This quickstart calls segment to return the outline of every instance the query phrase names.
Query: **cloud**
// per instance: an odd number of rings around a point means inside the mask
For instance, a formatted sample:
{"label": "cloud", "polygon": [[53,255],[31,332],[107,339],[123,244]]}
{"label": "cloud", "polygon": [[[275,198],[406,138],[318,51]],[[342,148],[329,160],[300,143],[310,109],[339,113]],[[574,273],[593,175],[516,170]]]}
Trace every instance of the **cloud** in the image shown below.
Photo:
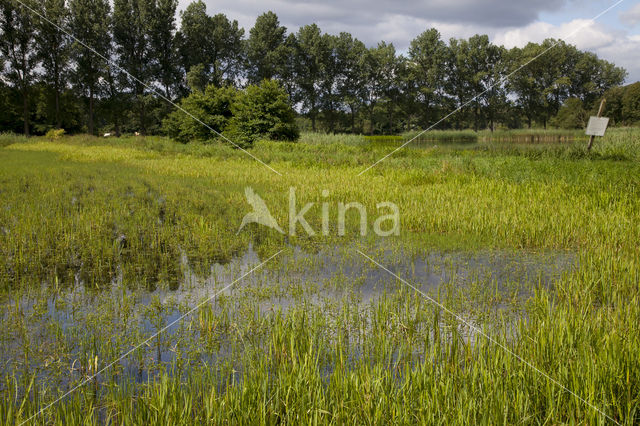
{"label": "cloud", "polygon": [[596,52],[600,57],[611,60],[617,65],[625,68],[630,73],[626,81],[629,83],[640,81],[640,35],[631,35],[619,39],[607,46],[600,48]]}
{"label": "cloud", "polygon": [[640,2],[630,9],[619,14],[621,21],[627,25],[632,27],[638,25],[640,22]]}
{"label": "cloud", "polygon": [[[637,36],[631,36],[621,27],[612,28],[588,19],[575,19],[557,23],[545,22],[539,18],[542,12],[556,12],[555,18],[563,16],[562,7],[584,1],[584,8],[590,0],[541,0],[537,1],[521,0],[413,0],[403,1],[381,0],[310,0],[304,1],[282,0],[267,0],[257,3],[253,0],[204,0],[209,14],[224,13],[231,19],[236,19],[247,32],[252,28],[258,15],[270,10],[275,12],[291,33],[303,25],[317,23],[324,33],[338,34],[343,31],[349,32],[369,46],[374,46],[382,40],[392,43],[401,52],[408,48],[410,41],[428,28],[437,28],[445,41],[451,38],[467,38],[475,34],[487,34],[493,42],[508,47],[523,46],[532,41],[539,42],[547,38],[560,38],[582,49],[593,51],[601,57],[629,70],[629,81],[640,80],[640,52],[640,41]],[[625,22],[636,24],[640,22],[640,4],[619,15]],[[180,0],[180,8],[184,9],[191,0]]]}
{"label": "cloud", "polygon": [[575,44],[580,49],[592,50],[607,46],[616,41],[616,36],[610,31],[603,26],[592,20],[582,19],[575,19],[575,20],[557,25],[539,21],[520,28],[516,28],[503,32],[499,32],[493,37],[493,41],[498,44],[501,44],[508,48],[516,46],[520,47],[525,45],[529,42],[540,42],[547,38],[552,38],[561,39],[571,44]]}
{"label": "cloud", "polygon": [[610,29],[592,20],[577,19],[559,25],[555,25],[543,22],[535,22],[524,27],[511,29],[507,31],[495,33],[492,38],[494,43],[502,44],[506,47],[523,46],[529,41],[540,42],[546,38],[560,38],[571,44],[576,45],[579,49],[591,51],[597,54],[600,58],[608,60],[626,69],[629,73],[627,81],[631,82],[640,80],[640,35],[630,35],[618,29]]}
{"label": "cloud", "polygon": [[[503,27],[525,25],[535,20],[541,12],[551,12],[556,11],[566,4],[567,0],[509,0],[408,0],[404,1],[388,0],[309,0],[305,1],[283,0],[267,0],[257,3],[253,0],[205,0],[210,13],[221,11],[225,13],[233,11],[232,15],[253,15],[271,10],[278,14],[282,21],[298,27],[312,22],[323,23],[334,22],[351,25],[377,25],[383,23],[393,16],[403,16],[447,23],[463,23],[497,27]],[[181,0],[180,6],[184,8],[189,1]]]}

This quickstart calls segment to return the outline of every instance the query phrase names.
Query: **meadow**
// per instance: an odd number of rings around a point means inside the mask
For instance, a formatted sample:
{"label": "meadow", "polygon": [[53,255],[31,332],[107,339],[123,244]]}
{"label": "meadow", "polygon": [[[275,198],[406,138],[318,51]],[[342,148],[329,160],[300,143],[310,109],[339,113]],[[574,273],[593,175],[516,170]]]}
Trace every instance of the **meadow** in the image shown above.
{"label": "meadow", "polygon": [[[0,135],[0,416],[0,424],[617,424],[639,424],[640,416],[640,129],[611,129],[588,153],[584,137],[577,133],[539,132],[456,134],[436,132],[359,174],[412,135],[386,139],[344,135],[304,134],[298,143],[260,141],[249,151],[280,175],[238,150],[219,143],[181,145],[162,137],[99,138],[75,135],[54,139]],[[295,187],[298,206],[315,202],[305,217],[317,234],[286,235],[254,223],[237,232],[244,215],[252,210],[244,197],[247,185],[261,196],[280,225],[288,224],[289,190]],[[395,202],[401,211],[399,236],[360,235],[357,211],[347,212],[346,235],[339,235],[336,222],[338,202],[361,202],[373,221],[378,202]],[[323,202],[329,209],[328,235],[321,234]]]}

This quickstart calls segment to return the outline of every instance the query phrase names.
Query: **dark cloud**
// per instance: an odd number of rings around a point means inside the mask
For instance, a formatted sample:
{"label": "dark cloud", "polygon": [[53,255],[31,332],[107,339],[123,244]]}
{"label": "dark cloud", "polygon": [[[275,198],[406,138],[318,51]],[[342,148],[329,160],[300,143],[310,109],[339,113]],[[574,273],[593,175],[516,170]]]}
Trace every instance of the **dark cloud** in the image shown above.
{"label": "dark cloud", "polygon": [[314,22],[332,21],[348,25],[377,24],[390,16],[399,15],[433,21],[449,23],[465,23],[493,27],[508,27],[525,25],[535,20],[540,12],[557,10],[565,4],[565,0],[506,0],[415,0],[403,1],[381,0],[374,1],[356,0],[299,1],[283,0],[270,0],[258,2],[246,0],[205,0],[210,11],[234,12],[243,15],[256,15],[265,11],[272,10],[280,16],[282,21],[298,26]]}
{"label": "dark cloud", "polygon": [[[342,31],[348,31],[371,47],[382,40],[393,43],[401,51],[407,48],[411,40],[427,28],[434,27],[440,31],[444,39],[469,37],[475,34],[487,34],[499,44],[524,45],[528,41],[538,41],[548,37],[561,37],[563,25],[568,24],[568,20],[553,24],[539,21],[540,14],[544,12],[562,12],[563,7],[570,6],[577,16],[592,0],[411,0],[407,1],[321,0],[298,1],[288,0],[268,0],[257,2],[253,0],[204,0],[209,14],[224,13],[231,19],[236,19],[247,32],[252,28],[258,15],[273,10],[290,32],[295,32],[301,26],[317,22],[323,32],[336,34]],[[640,52],[640,36],[618,34],[610,41],[611,29],[604,30],[603,35],[583,30],[571,41],[584,49],[591,49],[603,57],[626,67],[630,74],[630,82],[640,77],[640,68],[636,52]],[[635,25],[640,22],[638,5],[619,16],[627,25]],[[194,0],[179,0],[181,9]]]}

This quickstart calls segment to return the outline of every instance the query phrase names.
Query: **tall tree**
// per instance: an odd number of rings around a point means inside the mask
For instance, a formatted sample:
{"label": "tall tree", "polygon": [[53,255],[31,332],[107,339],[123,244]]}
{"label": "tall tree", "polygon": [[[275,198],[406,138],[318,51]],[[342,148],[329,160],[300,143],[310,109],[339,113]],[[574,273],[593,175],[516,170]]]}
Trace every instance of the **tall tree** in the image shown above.
{"label": "tall tree", "polygon": [[446,63],[447,47],[440,37],[440,33],[432,28],[425,31],[412,41],[408,53],[408,57],[411,64],[411,79],[415,85],[415,94],[421,111],[419,123],[422,127],[427,127],[434,119],[434,113],[443,95],[444,83],[446,71]]}
{"label": "tall tree", "polygon": [[316,123],[318,115],[321,97],[321,90],[320,85],[322,81],[323,63],[327,51],[326,40],[322,35],[319,27],[315,23],[301,27],[298,32],[296,38],[296,84],[300,91],[303,108],[311,119],[312,125],[312,130],[316,132]]}
{"label": "tall tree", "polygon": [[365,102],[368,110],[369,120],[369,133],[372,134],[376,131],[374,115],[376,106],[393,92],[395,83],[396,57],[395,47],[391,44],[382,41],[376,47],[368,49],[363,59],[363,66],[364,86],[366,93],[366,97]]}
{"label": "tall tree", "polygon": [[523,48],[513,48],[508,52],[511,75],[507,85],[509,89],[516,97],[516,105],[521,109],[527,120],[528,127],[531,128],[534,120],[540,115],[544,108],[545,103],[544,92],[544,88],[540,77],[544,71],[542,62],[534,59],[540,54],[541,50],[540,45],[533,43],[529,43]]}
{"label": "tall tree", "polygon": [[567,44],[560,40],[547,39],[538,47],[539,51],[544,53],[535,60],[536,64],[531,64],[537,73],[537,83],[542,94],[542,107],[538,115],[538,119],[546,129],[548,121],[559,112],[561,106],[570,95],[571,80],[575,64],[578,58],[576,48]]}
{"label": "tall tree", "polygon": [[503,57],[503,49],[491,43],[486,35],[476,35],[467,40],[461,40],[451,39],[450,44],[450,58],[449,63],[450,67],[449,86],[451,93],[455,96],[458,107],[470,103],[466,108],[472,122],[473,129],[477,131],[481,127],[486,126],[488,121],[495,119],[495,104],[507,99],[501,91],[500,79],[504,72],[501,66]]}
{"label": "tall tree", "polygon": [[197,1],[189,4],[184,11],[180,11],[181,23],[180,31],[177,35],[179,46],[179,51],[183,68],[185,74],[189,71],[192,66],[200,64],[206,66],[210,66],[210,61],[207,55],[207,48],[209,40],[210,19],[206,12],[206,5],[201,1]]}
{"label": "tall tree", "polygon": [[145,93],[152,77],[152,61],[150,37],[151,29],[155,13],[153,2],[142,0],[115,0],[113,14],[113,38],[118,65],[126,71],[119,74],[119,78],[125,87],[129,88],[134,99],[138,114],[138,126],[142,133],[146,133],[146,104]]}
{"label": "tall tree", "polygon": [[623,83],[627,75],[626,71],[605,60],[600,59],[594,54],[590,52],[579,52],[576,48],[575,56],[577,57],[570,65],[570,83],[571,87],[569,95],[578,97],[583,100],[585,107],[589,109],[595,107],[598,101],[605,91],[612,87],[618,86]]}
{"label": "tall tree", "polygon": [[287,52],[285,44],[286,36],[286,28],[280,25],[277,15],[270,11],[259,16],[256,20],[254,27],[250,30],[248,39],[246,45],[247,55],[248,80],[256,85],[265,79],[271,79],[284,73],[282,69]]}
{"label": "tall tree", "polygon": [[155,5],[151,19],[150,38],[150,53],[153,77],[162,87],[167,98],[171,99],[175,91],[179,76],[178,69],[178,60],[176,40],[175,36],[176,28],[176,16],[177,0],[156,0]]}
{"label": "tall tree", "polygon": [[77,67],[75,75],[77,85],[83,93],[87,95],[89,101],[88,124],[88,130],[90,134],[94,134],[94,103],[99,87],[100,78],[104,76],[105,69],[108,65],[102,57],[109,57],[111,44],[109,25],[111,13],[109,0],[70,0],[70,9],[71,13],[70,26],[71,31],[75,38],[81,41],[84,45],[77,42],[73,42],[73,54]]}
{"label": "tall tree", "polygon": [[335,40],[335,44],[334,48],[338,67],[341,71],[337,83],[337,91],[339,98],[344,106],[349,110],[351,126],[351,131],[356,134],[356,116],[366,96],[364,81],[363,66],[363,59],[367,50],[363,42],[353,38],[350,33],[342,32]]}
{"label": "tall tree", "polygon": [[44,0],[41,4],[41,12],[47,19],[38,19],[37,47],[43,70],[43,79],[54,91],[55,125],[59,129],[62,124],[60,108],[61,92],[66,88],[69,71],[68,65],[70,52],[71,42],[65,31],[68,31],[69,13],[64,0]]}
{"label": "tall tree", "polygon": [[244,55],[244,29],[240,28],[237,20],[231,21],[223,14],[217,14],[211,18],[211,41],[209,45],[208,54],[212,61],[212,70],[213,82],[218,85],[229,84],[236,84],[243,71]]}
{"label": "tall tree", "polygon": [[[12,0],[2,0],[0,7],[0,26],[2,33],[0,40],[0,50],[8,63],[8,68],[3,67],[4,77],[18,89],[22,98],[23,130],[25,135],[29,135],[30,95],[31,84],[36,76],[37,57],[36,50],[36,23],[30,10]],[[30,0],[28,0],[29,7],[36,9],[36,4]]]}
{"label": "tall tree", "polygon": [[283,55],[282,64],[279,71],[280,73],[279,77],[283,86],[287,92],[291,103],[294,104],[298,103],[300,98],[300,92],[296,82],[297,57],[296,59],[298,48],[296,34],[289,34],[282,45]]}
{"label": "tall tree", "polygon": [[206,13],[206,7],[202,0],[190,4],[181,14],[182,19],[180,32],[178,36],[180,43],[179,49],[185,74],[195,65],[202,64],[209,79],[210,83],[220,86],[226,83],[236,83],[241,73],[244,60],[244,49],[243,44],[244,30],[240,28],[237,21],[230,21],[223,13],[210,17]]}
{"label": "tall tree", "polygon": [[321,70],[322,74],[319,85],[320,93],[320,100],[324,114],[325,121],[327,122],[329,132],[335,132],[337,110],[339,107],[340,101],[338,87],[339,81],[343,72],[342,65],[339,60],[337,53],[337,48],[339,41],[339,37],[328,34],[322,35],[324,48],[320,59],[321,63]]}

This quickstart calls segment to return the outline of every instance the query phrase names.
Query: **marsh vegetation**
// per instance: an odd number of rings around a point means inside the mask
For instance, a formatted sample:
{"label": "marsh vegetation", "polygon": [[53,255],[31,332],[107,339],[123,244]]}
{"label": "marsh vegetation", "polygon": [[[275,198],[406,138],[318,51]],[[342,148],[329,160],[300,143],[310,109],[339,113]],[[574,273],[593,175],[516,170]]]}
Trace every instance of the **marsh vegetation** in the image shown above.
{"label": "marsh vegetation", "polygon": [[[640,181],[640,133],[633,129],[614,129],[588,153],[579,134],[536,136],[480,133],[474,141],[442,135],[400,151],[363,175],[357,176],[398,142],[351,135],[324,136],[303,134],[299,143],[257,141],[250,152],[283,175],[279,176],[238,150],[216,143],[177,144],[162,137],[106,139],[79,136],[50,139],[0,135],[0,390],[0,423],[64,424],[373,423],[451,424],[460,423],[637,424],[640,420]],[[287,193],[293,185],[300,202],[357,201],[374,211],[379,201],[393,201],[401,210],[401,235],[388,238],[360,237],[356,212],[347,214],[346,234],[286,236],[255,223],[235,235],[248,207],[243,193],[246,185],[261,194],[278,223],[287,223]],[[305,216],[312,228],[321,229],[321,212],[317,208]],[[398,279],[357,253],[365,253],[402,279]],[[247,272],[282,249],[278,255],[251,274]],[[539,369],[544,375],[517,359],[506,348]]]}

